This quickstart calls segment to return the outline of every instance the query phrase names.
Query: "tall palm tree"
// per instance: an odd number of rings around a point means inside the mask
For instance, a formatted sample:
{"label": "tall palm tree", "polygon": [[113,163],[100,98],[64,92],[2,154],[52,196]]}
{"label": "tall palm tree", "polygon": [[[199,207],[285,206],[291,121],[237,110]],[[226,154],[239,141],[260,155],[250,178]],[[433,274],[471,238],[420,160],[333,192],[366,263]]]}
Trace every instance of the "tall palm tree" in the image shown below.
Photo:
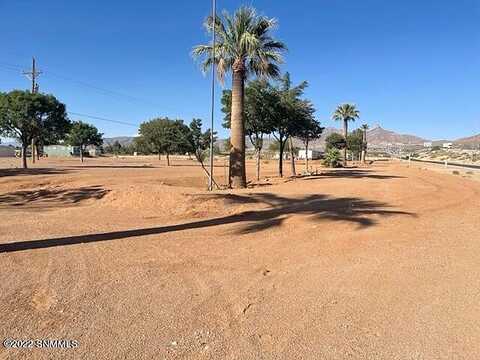
{"label": "tall palm tree", "polygon": [[[347,142],[348,130],[348,121],[354,121],[360,117],[360,113],[356,107],[356,105],[352,104],[345,103],[338,106],[332,116],[332,119],[336,121],[343,121],[344,133],[345,142]],[[348,165],[347,164],[347,143],[345,143],[344,152],[344,166]]]}
{"label": "tall palm tree", "polygon": [[364,124],[360,127],[363,131],[362,151],[361,159],[364,164],[366,162],[366,158],[367,140],[367,131],[369,128],[368,124]]}
{"label": "tall palm tree", "polygon": [[258,15],[252,7],[241,7],[232,15],[224,11],[221,17],[217,17],[214,22],[212,16],[208,17],[204,24],[208,32],[214,31],[218,40],[214,50],[212,44],[195,46],[193,50],[193,56],[203,58],[203,70],[207,71],[213,63],[216,65],[218,77],[222,83],[228,71],[232,73],[231,143],[230,160],[230,183],[232,187],[239,188],[246,187],[245,158],[244,92],[245,80],[251,75],[267,78],[275,78],[279,76],[279,70],[278,65],[283,61],[281,53],[286,49],[285,45],[270,36],[271,31],[276,27],[276,20]]}

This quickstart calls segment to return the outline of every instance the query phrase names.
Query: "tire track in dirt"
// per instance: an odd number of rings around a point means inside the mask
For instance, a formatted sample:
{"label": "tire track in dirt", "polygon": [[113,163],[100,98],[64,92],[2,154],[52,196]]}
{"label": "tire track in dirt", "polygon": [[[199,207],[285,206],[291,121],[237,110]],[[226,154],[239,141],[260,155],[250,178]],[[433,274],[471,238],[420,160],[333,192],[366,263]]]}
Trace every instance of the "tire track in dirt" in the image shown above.
{"label": "tire track in dirt", "polygon": [[44,313],[48,311],[56,302],[56,292],[51,285],[50,279],[52,272],[54,259],[51,251],[46,254],[48,258],[46,267],[43,268],[39,279],[36,287],[32,295],[31,303],[34,309],[40,313]]}

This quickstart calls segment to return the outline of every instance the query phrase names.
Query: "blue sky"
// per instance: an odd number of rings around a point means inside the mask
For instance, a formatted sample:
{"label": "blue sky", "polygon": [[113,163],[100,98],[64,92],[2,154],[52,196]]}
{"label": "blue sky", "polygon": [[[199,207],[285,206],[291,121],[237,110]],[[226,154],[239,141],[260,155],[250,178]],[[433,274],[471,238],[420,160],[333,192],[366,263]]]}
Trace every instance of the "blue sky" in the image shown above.
{"label": "blue sky", "polygon": [[[357,103],[362,113],[361,123],[378,124],[397,132],[414,134],[429,138],[456,138],[480,133],[480,2],[476,0],[404,0],[400,1],[362,0],[232,1],[217,0],[219,9],[233,10],[243,4],[254,5],[262,14],[279,19],[279,27],[275,33],[289,48],[282,70],[290,72],[294,81],[307,80],[310,85],[305,95],[315,103],[318,118],[327,126],[338,126],[329,119],[336,104],[347,101]],[[174,1],[140,0],[133,2],[106,0],[65,1],[61,0],[0,0],[0,32],[3,36],[0,52],[0,91],[29,87],[29,81],[20,75],[20,68],[29,68],[31,55],[36,55],[39,68],[44,72],[39,81],[41,91],[55,94],[72,111],[136,124],[157,116],[179,117],[188,121],[197,116],[209,122],[209,79],[203,76],[189,54],[193,45],[208,41],[201,23],[210,10],[211,0],[178,0]],[[109,136],[135,135],[135,127],[84,118]],[[218,96],[217,100],[216,123],[222,137],[228,133],[220,128],[221,116]],[[108,91],[85,86],[84,82]]]}

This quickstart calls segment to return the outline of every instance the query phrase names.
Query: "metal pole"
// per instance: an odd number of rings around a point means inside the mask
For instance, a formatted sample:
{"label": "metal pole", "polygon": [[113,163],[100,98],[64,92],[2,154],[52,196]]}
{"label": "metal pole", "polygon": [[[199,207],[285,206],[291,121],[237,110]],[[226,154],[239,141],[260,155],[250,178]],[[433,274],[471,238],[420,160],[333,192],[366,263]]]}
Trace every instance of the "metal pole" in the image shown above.
{"label": "metal pole", "polygon": [[214,138],[214,118],[215,96],[215,70],[216,48],[216,0],[212,0],[212,77],[211,100],[211,110],[210,145],[210,170],[209,187],[209,191],[213,191],[213,182],[214,160],[213,148]]}
{"label": "metal pole", "polygon": [[[32,78],[31,93],[34,94],[36,93],[36,64],[35,59],[36,58],[32,57],[32,70],[31,75],[32,73]],[[35,138],[33,137],[32,136],[31,149],[32,164],[35,164]]]}

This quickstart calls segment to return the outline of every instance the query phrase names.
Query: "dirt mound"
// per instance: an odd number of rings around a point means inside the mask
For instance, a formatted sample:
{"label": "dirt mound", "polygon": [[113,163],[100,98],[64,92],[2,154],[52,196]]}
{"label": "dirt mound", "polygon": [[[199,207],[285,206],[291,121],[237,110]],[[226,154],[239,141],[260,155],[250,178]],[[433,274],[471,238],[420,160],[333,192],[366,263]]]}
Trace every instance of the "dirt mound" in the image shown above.
{"label": "dirt mound", "polygon": [[[254,203],[244,201],[242,197],[227,193],[216,193],[212,194],[207,192],[166,185],[157,185],[148,187],[144,186],[140,187],[132,186],[127,191],[123,190],[112,190],[98,204],[99,206],[112,207],[119,209],[128,209],[164,217],[174,217],[178,219],[195,218],[204,218],[229,215],[253,209]],[[258,208],[258,204],[254,205]]]}

